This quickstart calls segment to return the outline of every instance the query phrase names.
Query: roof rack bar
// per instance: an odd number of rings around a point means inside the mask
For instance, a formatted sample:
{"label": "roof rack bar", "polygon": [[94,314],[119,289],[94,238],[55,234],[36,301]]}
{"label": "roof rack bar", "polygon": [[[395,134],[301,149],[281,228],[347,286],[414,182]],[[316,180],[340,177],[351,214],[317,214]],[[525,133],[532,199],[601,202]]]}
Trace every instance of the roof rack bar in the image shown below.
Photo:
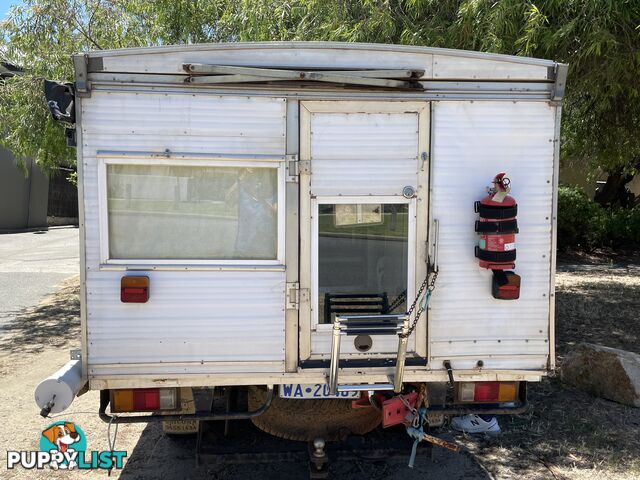
{"label": "roof rack bar", "polygon": [[254,75],[234,74],[229,75],[207,75],[189,76],[184,79],[185,83],[196,84],[219,84],[238,83],[261,82],[267,82],[277,80],[271,77]]}
{"label": "roof rack bar", "polygon": [[[194,74],[250,74],[262,76],[270,76],[279,77],[295,72],[296,79],[301,70],[277,68],[233,66],[227,65],[204,64],[191,63],[187,64],[183,64],[183,69],[188,72]],[[333,70],[310,68],[305,71],[318,73],[342,75],[355,75],[370,78],[392,78],[401,79],[420,78],[425,74],[424,70],[418,69],[355,69]]]}
{"label": "roof rack bar", "polygon": [[[192,74],[185,82],[202,84],[211,83],[232,83],[258,81],[310,81],[371,86],[389,88],[401,88],[410,89],[421,88],[417,82],[384,78],[376,78],[366,70],[360,71],[356,70],[342,71],[335,73],[335,71],[299,70],[276,69],[253,67],[245,67],[202,64],[183,64],[183,69]],[[384,74],[398,78],[417,79],[424,73],[423,71],[391,70]],[[208,76],[213,73],[217,76]],[[382,73],[379,69],[376,73]],[[410,71],[410,77],[406,76]]]}

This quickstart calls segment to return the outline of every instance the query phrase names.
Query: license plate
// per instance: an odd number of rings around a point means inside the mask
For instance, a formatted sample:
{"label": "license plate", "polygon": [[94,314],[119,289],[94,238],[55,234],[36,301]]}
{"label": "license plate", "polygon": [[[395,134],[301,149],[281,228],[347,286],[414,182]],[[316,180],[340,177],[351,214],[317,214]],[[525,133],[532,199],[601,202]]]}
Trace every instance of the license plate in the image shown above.
{"label": "license plate", "polygon": [[280,386],[279,391],[280,398],[301,399],[325,399],[330,398],[353,399],[360,398],[360,392],[355,391],[339,392],[335,395],[329,395],[329,387],[325,384],[285,384]]}

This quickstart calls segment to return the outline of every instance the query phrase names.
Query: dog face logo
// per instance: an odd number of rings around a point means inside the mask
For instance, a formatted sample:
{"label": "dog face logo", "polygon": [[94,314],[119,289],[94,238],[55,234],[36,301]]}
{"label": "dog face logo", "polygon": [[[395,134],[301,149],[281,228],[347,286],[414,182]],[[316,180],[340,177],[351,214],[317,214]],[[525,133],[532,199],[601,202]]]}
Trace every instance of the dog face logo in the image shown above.
{"label": "dog face logo", "polygon": [[40,444],[41,451],[46,451],[52,453],[57,452],[64,455],[67,460],[60,461],[60,459],[51,462],[51,468],[57,469],[62,468],[72,469],[78,466],[75,460],[78,454],[83,454],[86,449],[86,439],[82,430],[75,423],[62,421],[49,425],[42,433]]}
{"label": "dog face logo", "polygon": [[64,423],[62,424],[54,424],[42,432],[42,435],[53,444],[63,453],[67,451],[70,445],[80,441],[80,434],[76,430],[75,423]]}

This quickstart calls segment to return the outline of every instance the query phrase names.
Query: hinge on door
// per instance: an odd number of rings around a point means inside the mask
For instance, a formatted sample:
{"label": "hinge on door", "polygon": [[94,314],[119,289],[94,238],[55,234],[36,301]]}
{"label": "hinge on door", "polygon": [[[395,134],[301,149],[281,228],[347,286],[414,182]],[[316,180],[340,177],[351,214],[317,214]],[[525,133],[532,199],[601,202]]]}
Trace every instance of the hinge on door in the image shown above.
{"label": "hinge on door", "polygon": [[311,174],[311,161],[309,160],[302,160],[298,162],[299,164],[299,174]]}
{"label": "hinge on door", "polygon": [[286,168],[287,182],[291,182],[296,183],[298,182],[299,174],[299,163],[297,155],[286,155]]}
{"label": "hinge on door", "polygon": [[298,282],[288,282],[286,285],[286,309],[292,309],[296,310],[299,308],[300,298],[300,287]]}

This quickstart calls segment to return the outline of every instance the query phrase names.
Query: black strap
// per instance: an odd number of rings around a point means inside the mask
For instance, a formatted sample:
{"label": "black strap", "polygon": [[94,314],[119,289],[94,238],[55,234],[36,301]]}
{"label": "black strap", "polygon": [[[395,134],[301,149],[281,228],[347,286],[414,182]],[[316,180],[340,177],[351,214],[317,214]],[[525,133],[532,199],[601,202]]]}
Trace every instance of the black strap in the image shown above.
{"label": "black strap", "polygon": [[499,252],[484,250],[476,246],[475,251],[475,256],[481,260],[491,262],[497,262],[502,263],[515,261],[516,257],[516,250],[514,250]]}
{"label": "black strap", "polygon": [[514,220],[500,221],[494,221],[484,222],[476,221],[475,226],[475,231],[478,233],[487,233],[506,234],[510,233],[517,234],[518,232],[517,220],[513,219]]}
{"label": "black strap", "polygon": [[499,206],[485,205],[479,202],[475,202],[475,211],[479,214],[481,218],[494,219],[503,219],[512,218],[517,216],[517,204],[512,206]]}

